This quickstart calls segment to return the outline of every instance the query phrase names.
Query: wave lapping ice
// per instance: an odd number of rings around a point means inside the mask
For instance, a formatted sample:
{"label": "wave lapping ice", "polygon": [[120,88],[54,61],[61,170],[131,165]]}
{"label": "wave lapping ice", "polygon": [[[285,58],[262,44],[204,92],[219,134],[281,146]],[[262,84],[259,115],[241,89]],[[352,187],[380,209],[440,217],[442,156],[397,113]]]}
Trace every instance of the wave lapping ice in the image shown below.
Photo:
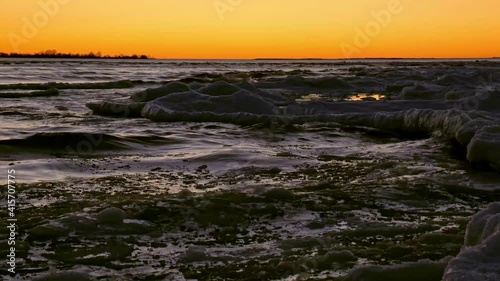
{"label": "wave lapping ice", "polygon": [[[499,92],[495,91],[489,94],[488,100],[479,96],[468,97],[456,100],[430,99],[419,90],[437,93],[443,87],[438,85],[423,87],[413,87],[422,95],[418,101],[407,99],[359,102],[337,101],[312,101],[301,103],[293,101],[287,93],[293,93],[296,86],[307,87],[345,88],[349,87],[338,78],[327,78],[308,80],[304,78],[291,77],[277,82],[255,83],[243,82],[234,84],[223,81],[194,86],[178,82],[172,82],[160,87],[149,89],[133,94],[130,99],[92,102],[87,105],[95,114],[119,117],[144,117],[157,122],[176,122],[180,121],[201,122],[217,122],[250,125],[260,123],[270,123],[278,120],[288,124],[314,122],[334,122],[351,126],[373,127],[378,129],[408,134],[432,135],[437,132],[467,148],[466,158],[471,162],[480,164],[485,163],[500,170],[500,128],[498,116],[500,111]],[[476,110],[467,111],[462,108],[471,103],[475,103]],[[404,97],[410,90],[403,88],[401,93]],[[280,88],[279,92],[268,90],[273,87]]]}

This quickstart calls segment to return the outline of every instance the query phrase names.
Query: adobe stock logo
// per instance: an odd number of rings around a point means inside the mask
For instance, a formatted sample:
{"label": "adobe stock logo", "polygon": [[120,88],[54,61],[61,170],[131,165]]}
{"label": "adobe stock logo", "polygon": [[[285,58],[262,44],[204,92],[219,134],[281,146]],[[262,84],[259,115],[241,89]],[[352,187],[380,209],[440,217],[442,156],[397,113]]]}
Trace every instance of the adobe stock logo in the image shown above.
{"label": "adobe stock logo", "polygon": [[233,12],[235,8],[241,5],[243,1],[244,0],[215,0],[213,3],[214,8],[218,15],[221,21],[225,20],[225,14],[229,12]]}
{"label": "adobe stock logo", "polygon": [[353,55],[361,53],[361,50],[369,46],[373,38],[377,37],[382,31],[382,30],[390,25],[394,17],[394,16],[398,15],[403,12],[404,8],[400,0],[390,0],[387,5],[385,9],[378,11],[372,11],[371,14],[372,20],[366,23],[363,28],[357,27],[354,28],[355,34],[351,44],[346,42],[342,42],[339,46],[345,58],[349,58],[353,57]]}
{"label": "adobe stock logo", "polygon": [[24,44],[26,44],[37,35],[42,28],[46,27],[49,23],[51,18],[53,18],[59,14],[61,6],[67,4],[71,0],[40,0],[38,3],[39,9],[30,17],[21,17],[22,26],[19,33],[10,32],[7,36],[12,47],[15,52],[19,52],[19,47]]}

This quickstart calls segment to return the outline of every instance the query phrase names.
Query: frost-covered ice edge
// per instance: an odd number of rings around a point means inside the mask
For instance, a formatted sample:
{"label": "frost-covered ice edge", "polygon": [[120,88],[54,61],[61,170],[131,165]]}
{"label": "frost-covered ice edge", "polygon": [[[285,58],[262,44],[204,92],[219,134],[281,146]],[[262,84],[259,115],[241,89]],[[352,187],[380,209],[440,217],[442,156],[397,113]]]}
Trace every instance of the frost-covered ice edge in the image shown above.
{"label": "frost-covered ice edge", "polygon": [[[134,94],[129,100],[92,102],[86,105],[96,114],[126,117],[143,117],[159,122],[191,121],[198,122],[221,122],[248,125],[260,123],[302,124],[309,122],[333,122],[348,126],[371,127],[386,131],[408,134],[439,134],[463,147],[466,152],[464,156],[472,164],[500,170],[500,92],[495,89],[489,91],[487,98],[464,94],[462,98],[452,98],[450,92],[443,98],[434,98],[444,91],[440,87],[419,84],[403,87],[399,99],[380,102],[370,101],[359,103],[332,101],[314,101],[298,103],[281,93],[289,91],[304,91],[308,87],[320,91],[336,89],[340,92],[355,92],[356,87],[338,78],[307,80],[301,77],[289,77],[283,80],[261,83],[230,83],[222,81],[204,85],[195,82],[188,84],[173,82],[159,88],[151,89]],[[393,266],[368,266],[356,268],[345,278],[348,280],[377,280],[383,276],[384,280],[400,280],[410,275],[416,278],[439,274],[446,268],[443,280],[500,280],[500,203],[491,203],[488,208],[474,215],[468,226],[463,249],[457,257],[449,258],[436,262],[425,260]],[[462,105],[472,102],[476,103],[473,110],[464,110]],[[433,97],[429,100],[414,99],[419,95]],[[357,87],[358,92],[364,90]]]}

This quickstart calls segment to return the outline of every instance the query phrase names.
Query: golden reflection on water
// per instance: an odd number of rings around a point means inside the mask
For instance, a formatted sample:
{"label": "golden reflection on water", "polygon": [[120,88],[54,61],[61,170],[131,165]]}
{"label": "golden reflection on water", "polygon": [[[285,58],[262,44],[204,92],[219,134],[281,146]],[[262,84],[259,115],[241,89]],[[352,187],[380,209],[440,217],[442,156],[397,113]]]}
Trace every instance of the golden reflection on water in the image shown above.
{"label": "golden reflection on water", "polygon": [[314,93],[313,93],[301,97],[296,99],[296,102],[302,103],[304,102],[308,102],[321,100],[338,101],[378,101],[383,100],[387,97],[386,96],[382,94],[368,93],[358,93],[344,98],[334,97],[334,98],[326,96],[322,94]]}
{"label": "golden reflection on water", "polygon": [[379,101],[383,99],[385,99],[385,95],[379,94],[360,93],[359,93],[356,95],[351,96],[346,100],[351,101],[375,101],[373,100]]}

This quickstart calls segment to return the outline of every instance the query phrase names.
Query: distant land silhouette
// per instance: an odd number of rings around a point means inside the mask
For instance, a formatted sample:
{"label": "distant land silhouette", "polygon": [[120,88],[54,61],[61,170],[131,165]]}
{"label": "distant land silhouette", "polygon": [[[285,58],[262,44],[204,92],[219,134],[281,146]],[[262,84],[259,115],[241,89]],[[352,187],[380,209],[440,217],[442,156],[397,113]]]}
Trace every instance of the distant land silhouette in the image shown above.
{"label": "distant land silhouette", "polygon": [[48,50],[37,53],[30,54],[24,53],[6,53],[0,52],[0,58],[6,58],[4,57],[11,58],[66,58],[87,59],[152,59],[145,55],[119,55],[115,56],[103,55],[99,52],[96,53],[92,52],[85,54],[60,53],[55,50]]}

